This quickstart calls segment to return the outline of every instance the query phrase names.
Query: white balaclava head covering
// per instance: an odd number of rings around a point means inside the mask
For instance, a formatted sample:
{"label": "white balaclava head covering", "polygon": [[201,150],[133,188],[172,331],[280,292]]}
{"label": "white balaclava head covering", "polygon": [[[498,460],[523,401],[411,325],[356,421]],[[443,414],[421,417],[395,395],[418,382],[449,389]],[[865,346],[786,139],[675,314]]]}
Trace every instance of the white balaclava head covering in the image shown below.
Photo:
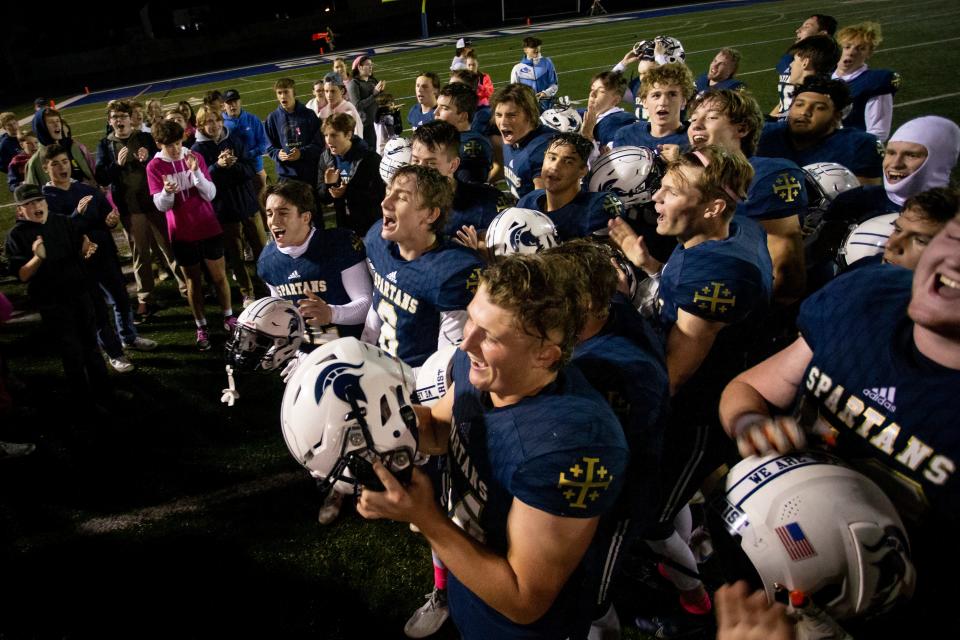
{"label": "white balaclava head covering", "polygon": [[888,142],[907,142],[921,144],[927,149],[928,155],[923,164],[912,174],[894,184],[889,184],[884,173],[884,184],[888,197],[897,204],[902,206],[907,199],[917,194],[933,188],[948,186],[951,172],[957,162],[960,151],[960,126],[948,119],[937,116],[923,116],[906,122],[896,130]]}

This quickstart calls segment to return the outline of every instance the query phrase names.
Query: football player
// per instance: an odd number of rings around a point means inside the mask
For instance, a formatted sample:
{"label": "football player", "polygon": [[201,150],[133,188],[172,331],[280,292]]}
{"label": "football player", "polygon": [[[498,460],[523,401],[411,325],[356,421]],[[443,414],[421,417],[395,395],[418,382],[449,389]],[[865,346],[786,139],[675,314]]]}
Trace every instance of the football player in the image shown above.
{"label": "football player", "polygon": [[529,87],[534,91],[540,112],[549,109],[558,90],[558,80],[556,71],[551,59],[542,56],[541,50],[542,42],[539,38],[530,36],[523,39],[523,48],[524,56],[518,64],[511,70],[510,83],[518,83]]}
{"label": "football player", "polygon": [[833,73],[841,54],[840,48],[832,37],[823,35],[812,35],[797,42],[787,50],[787,56],[792,56],[785,79],[778,84],[778,105],[771,111],[770,116],[777,119],[785,118],[792,102],[796,89],[806,78],[816,75],[827,75]]}
{"label": "football player", "polygon": [[893,97],[900,86],[900,75],[893,71],[884,69],[870,70],[866,63],[882,41],[880,24],[873,22],[865,22],[842,29],[837,35],[837,40],[843,50],[833,78],[842,80],[849,85],[852,98],[852,107],[843,120],[843,125],[865,130],[875,135],[882,141],[886,141],[890,133],[893,115]]}
{"label": "football player", "polygon": [[626,299],[615,295],[618,285],[618,274],[612,263],[613,253],[606,245],[582,239],[576,239],[542,253],[546,258],[570,261],[569,272],[582,278],[584,326],[579,335],[572,362],[579,368],[590,383],[607,400],[620,422],[631,453],[625,488],[615,508],[602,519],[593,543],[588,551],[587,569],[603,569],[600,576],[588,574],[585,582],[599,587],[591,604],[595,606],[593,626],[608,633],[619,632],[619,624],[610,597],[611,582],[617,574],[622,550],[630,548],[633,541],[656,521],[656,505],[662,441],[669,411],[669,386],[662,343],[650,325]]}
{"label": "football player", "polygon": [[[457,148],[462,149],[462,132],[458,132],[450,123],[439,120],[416,129],[412,137],[411,164],[433,168],[449,179],[454,191],[453,199],[443,231],[444,236],[453,237],[465,226],[472,227],[477,231],[486,229],[497,213],[508,205],[506,199],[510,197],[489,185],[461,180],[458,170],[462,162],[462,157],[457,155]],[[439,107],[437,115],[442,115]]]}
{"label": "football player", "polygon": [[539,211],[547,215],[554,224],[561,242],[575,238],[586,237],[598,230],[605,229],[609,220],[623,214],[623,205],[618,198],[609,192],[590,192],[582,190],[581,183],[588,171],[587,162],[593,149],[592,143],[584,137],[575,133],[558,133],[551,139],[545,152],[542,173],[545,188],[532,191],[519,200],[517,207]]}
{"label": "football player", "polygon": [[902,211],[893,224],[893,230],[886,243],[882,258],[884,263],[897,265],[911,270],[915,269],[922,253],[933,239],[960,208],[960,194],[955,190],[947,188],[934,188],[911,197],[905,203]]}
{"label": "football player", "polygon": [[431,409],[417,407],[421,451],[450,454],[450,519],[436,509],[431,484],[422,472],[414,470],[410,485],[404,487],[379,464],[374,467],[385,486],[386,492],[363,491],[357,510],[367,518],[384,518],[415,523],[449,570],[449,612],[463,638],[585,637],[591,621],[591,593],[576,575],[602,515],[613,505],[625,479],[627,445],[615,415],[574,366],[566,368],[580,328],[578,279],[570,277],[567,270],[536,255],[514,255],[488,268],[471,304],[463,341],[452,362],[452,387]]}
{"label": "football player", "polygon": [[374,281],[373,303],[367,316],[364,341],[378,340],[381,348],[413,367],[419,366],[441,346],[456,343],[462,338],[467,306],[474,294],[479,279],[480,261],[473,252],[448,240],[441,233],[454,198],[451,180],[431,167],[408,165],[398,169],[391,180],[382,204],[383,218],[372,226],[364,240]]}
{"label": "football player", "polygon": [[[659,281],[660,308],[657,320],[666,338],[666,357],[674,414],[665,440],[661,492],[657,526],[648,528],[649,544],[655,551],[681,564],[696,576],[696,560],[672,524],[702,480],[729,457],[716,416],[716,403],[725,384],[743,369],[758,327],[768,308],[772,290],[772,268],[762,228],[752,220],[734,215],[738,205],[746,196],[753,169],[739,150],[729,151],[718,145],[707,145],[684,154],[671,162],[656,194],[657,234],[676,237],[679,244],[665,264],[660,263],[647,252],[645,243],[622,218],[610,222],[611,237],[634,264]],[[710,600],[700,580],[667,567],[664,571],[680,591],[681,604],[688,613],[702,615],[710,611]]]}
{"label": "football player", "polygon": [[852,171],[862,185],[881,183],[883,146],[875,136],[861,130],[842,127],[841,120],[845,109],[849,103],[849,92],[844,82],[817,75],[806,78],[796,90],[785,122],[773,123],[764,127],[757,148],[757,156],[786,158],[801,166],[822,162],[835,162]]}
{"label": "football player", "polygon": [[710,64],[708,71],[698,76],[695,83],[698,94],[710,88],[737,90],[746,87],[745,83],[734,77],[738,69],[742,54],[737,50],[729,47],[725,47],[719,50]]}
{"label": "football player", "polygon": [[657,67],[647,72],[640,84],[639,98],[650,118],[617,130],[613,138],[612,147],[627,146],[641,146],[655,149],[664,144],[684,145],[687,141],[686,133],[681,117],[687,103],[696,93],[692,73],[684,63],[669,63]]}
{"label": "football player", "polygon": [[436,73],[430,72],[424,72],[417,76],[415,83],[415,91],[416,103],[410,108],[407,118],[412,130],[434,120],[436,113],[437,95],[440,90],[440,80]]}
{"label": "football player", "polygon": [[739,204],[737,213],[760,222],[767,234],[767,244],[774,268],[775,298],[785,306],[803,295],[805,278],[800,215],[806,212],[807,198],[802,170],[793,162],[786,159],[754,156],[764,117],[754,98],[745,92],[711,89],[694,99],[690,106],[691,116],[687,133],[690,144],[698,149],[711,144],[720,145],[729,152],[741,152],[749,159],[754,171],[747,199]]}
{"label": "football player", "polygon": [[951,173],[960,154],[960,126],[948,119],[937,116],[923,116],[906,122],[897,129],[886,146],[882,164],[883,184],[854,189],[840,194],[833,202],[827,213],[827,218],[832,219],[858,222],[877,215],[900,211],[908,198],[930,189],[949,186]]}
{"label": "football player", "polygon": [[519,84],[510,84],[497,90],[491,101],[495,122],[503,141],[504,175],[515,197],[520,198],[534,189],[543,188],[541,173],[544,153],[548,142],[555,132],[548,127],[539,123],[539,113],[533,92],[526,86]]}
{"label": "football player", "polygon": [[[827,36],[832,39],[838,23],[834,17],[822,14],[815,14],[808,17],[795,31],[795,44],[812,36]],[[778,75],[778,94],[782,101],[784,96],[793,95],[790,88],[792,71],[791,66],[795,57],[794,53],[788,50],[777,63],[775,68]],[[777,112],[785,112],[789,105],[782,102]],[[823,72],[833,72],[832,69]]]}
{"label": "football player", "polygon": [[305,351],[330,340],[347,336],[360,337],[372,297],[372,283],[366,267],[364,248],[358,237],[348,229],[324,229],[322,224],[314,225],[315,202],[309,185],[292,181],[267,186],[261,202],[267,213],[268,227],[274,241],[266,246],[260,256],[257,267],[258,275],[268,286],[271,296],[287,299],[297,305],[311,331],[306,340],[312,344]]}
{"label": "football player", "polygon": [[956,403],[948,402],[960,385],[960,217],[956,215],[925,249],[914,272],[882,264],[854,270],[827,285],[804,303],[799,318],[800,336],[792,345],[738,376],[725,389],[720,406],[721,421],[744,455],[775,450],[783,452],[806,446],[806,439],[796,420],[787,413],[799,394],[803,401],[800,423],[822,437],[837,454],[883,487],[907,525],[913,558],[919,576],[917,593],[902,615],[883,619],[884,627],[862,637],[934,635],[954,622],[950,593],[940,587],[952,578],[952,563],[944,562],[940,550],[958,535],[957,513],[960,508],[957,462],[960,457],[959,411]]}
{"label": "football player", "polygon": [[586,138],[595,141],[598,147],[604,147],[611,143],[616,132],[621,128],[637,122],[636,117],[618,106],[623,100],[627,85],[626,80],[620,72],[605,71],[595,75],[591,81],[588,106],[583,116],[580,132]]}
{"label": "football player", "polygon": [[472,129],[472,123],[477,107],[477,93],[463,83],[451,83],[442,88],[437,99],[436,119],[445,121],[454,126],[460,134],[459,163],[455,173],[458,180],[464,182],[485,183],[490,173],[493,161],[493,148],[488,138],[482,133]]}

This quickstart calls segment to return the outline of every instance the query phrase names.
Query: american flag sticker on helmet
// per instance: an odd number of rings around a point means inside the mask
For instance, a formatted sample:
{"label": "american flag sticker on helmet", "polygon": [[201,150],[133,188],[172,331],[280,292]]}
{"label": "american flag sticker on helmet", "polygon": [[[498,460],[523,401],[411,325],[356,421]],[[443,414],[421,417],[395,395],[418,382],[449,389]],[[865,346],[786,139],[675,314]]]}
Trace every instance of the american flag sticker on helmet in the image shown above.
{"label": "american flag sticker on helmet", "polygon": [[776,533],[793,561],[797,561],[812,557],[817,554],[812,545],[805,535],[802,529],[798,523],[795,522],[775,528]]}

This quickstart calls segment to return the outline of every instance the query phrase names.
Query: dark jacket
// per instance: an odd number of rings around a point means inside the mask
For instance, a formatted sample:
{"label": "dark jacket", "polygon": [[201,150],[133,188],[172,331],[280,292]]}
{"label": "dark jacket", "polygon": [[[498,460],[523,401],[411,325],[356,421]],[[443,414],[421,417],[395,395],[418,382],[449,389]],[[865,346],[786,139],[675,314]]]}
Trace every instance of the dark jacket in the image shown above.
{"label": "dark jacket", "polygon": [[[317,164],[324,147],[320,130],[320,122],[315,113],[297,101],[292,113],[288,113],[281,105],[267,116],[265,128],[269,146],[266,151],[276,164],[277,177],[298,180],[313,185],[317,180]],[[299,149],[301,156],[297,161],[279,161],[278,154],[282,150],[288,153],[295,149]]]}
{"label": "dark jacket", "polygon": [[[202,130],[197,130],[197,141],[191,150],[204,157],[212,179],[217,189],[213,204],[218,220],[222,223],[235,223],[247,219],[258,212],[257,192],[253,180],[256,176],[254,164],[247,156],[245,145],[239,138],[233,136],[224,128],[221,138],[215,141],[207,137]],[[217,163],[220,153],[228,148],[238,160],[229,167],[222,167]]]}
{"label": "dark jacket", "polygon": [[[379,173],[380,156],[370,149],[362,139],[354,134],[351,148],[343,157],[335,156],[328,149],[323,152],[319,174],[318,189],[321,202],[334,205],[338,227],[350,229],[362,237],[373,223],[382,217],[381,203],[385,194],[385,187]],[[324,170],[330,167],[336,167],[343,182],[348,185],[343,198],[333,198],[323,179]]]}
{"label": "dark jacket", "polygon": [[[112,132],[100,141],[97,148],[95,176],[98,183],[102,186],[109,186],[114,203],[121,215],[126,216],[132,213],[143,213],[156,211],[147,183],[146,172],[146,164],[157,153],[158,149],[152,136],[146,132],[136,131],[124,140],[117,139]],[[117,163],[117,153],[125,146],[128,150],[128,158],[123,167]],[[137,158],[137,150],[142,147],[148,150],[147,162],[140,162]]]}

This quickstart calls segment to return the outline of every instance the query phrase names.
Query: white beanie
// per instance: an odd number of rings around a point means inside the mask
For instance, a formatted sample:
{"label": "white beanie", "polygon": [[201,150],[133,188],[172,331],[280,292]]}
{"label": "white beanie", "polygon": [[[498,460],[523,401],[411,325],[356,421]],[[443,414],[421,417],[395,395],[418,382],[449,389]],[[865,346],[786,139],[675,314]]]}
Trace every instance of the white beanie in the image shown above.
{"label": "white beanie", "polygon": [[895,184],[889,184],[885,172],[883,177],[885,189],[890,200],[901,206],[910,197],[933,188],[949,186],[951,172],[957,162],[960,151],[960,126],[948,119],[937,116],[923,116],[909,121],[899,127],[889,140],[888,145],[892,142],[909,142],[923,145],[927,151],[927,157],[921,166],[913,173]]}

